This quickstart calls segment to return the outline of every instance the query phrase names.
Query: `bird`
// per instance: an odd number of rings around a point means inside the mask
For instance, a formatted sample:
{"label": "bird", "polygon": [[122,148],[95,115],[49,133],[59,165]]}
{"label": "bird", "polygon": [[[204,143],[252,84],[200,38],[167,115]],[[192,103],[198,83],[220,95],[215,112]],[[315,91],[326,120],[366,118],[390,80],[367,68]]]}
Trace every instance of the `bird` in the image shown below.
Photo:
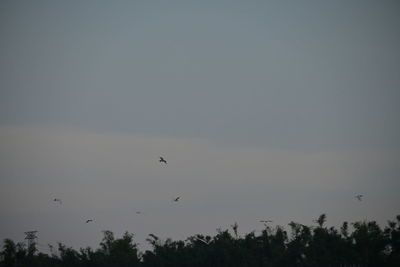
{"label": "bird", "polygon": [[87,222],[85,223],[93,222],[93,219],[89,219],[85,221]]}
{"label": "bird", "polygon": [[58,198],[53,198],[55,199],[52,201],[57,202],[60,204],[62,204],[62,200]]}
{"label": "bird", "polygon": [[142,212],[140,211],[136,211],[136,214],[142,214]]}
{"label": "bird", "polygon": [[161,155],[159,158],[159,162],[162,163],[167,164],[167,162]]}
{"label": "bird", "polygon": [[360,201],[362,201],[362,199],[363,195],[359,194],[360,195],[356,195],[355,198],[356,198]]}
{"label": "bird", "polygon": [[270,220],[260,220],[260,222],[265,223],[271,223],[274,221]]}
{"label": "bird", "polygon": [[177,197],[173,199],[174,202],[178,202],[180,198],[180,196]]}
{"label": "bird", "polygon": [[210,241],[205,241],[207,240],[197,237],[196,238],[196,239],[202,242],[207,245],[208,245],[211,243],[211,239]]}

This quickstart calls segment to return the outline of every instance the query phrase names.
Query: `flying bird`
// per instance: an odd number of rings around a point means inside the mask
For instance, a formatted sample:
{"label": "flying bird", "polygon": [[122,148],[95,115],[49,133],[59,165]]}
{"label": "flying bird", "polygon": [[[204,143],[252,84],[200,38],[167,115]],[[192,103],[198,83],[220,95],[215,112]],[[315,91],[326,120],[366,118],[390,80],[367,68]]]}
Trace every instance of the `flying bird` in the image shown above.
{"label": "flying bird", "polygon": [[140,211],[136,211],[136,214],[142,214],[142,212]]}
{"label": "flying bird", "polygon": [[62,204],[62,200],[58,198],[53,198],[55,199],[52,201],[57,202],[60,204]]}
{"label": "flying bird", "polygon": [[360,201],[362,201],[362,199],[363,195],[359,194],[360,195],[356,195],[355,198],[356,198]]}
{"label": "flying bird", "polygon": [[207,240],[197,237],[196,238],[196,239],[207,245],[208,245],[211,243],[211,239],[210,241],[205,241]]}
{"label": "flying bird", "polygon": [[159,162],[162,163],[167,164],[167,162],[161,155],[159,158]]}
{"label": "flying bird", "polygon": [[266,224],[267,223],[271,223],[274,221],[270,220],[261,220],[259,221]]}
{"label": "flying bird", "polygon": [[93,219],[89,219],[85,221],[87,222],[85,223],[93,222]]}
{"label": "flying bird", "polygon": [[180,198],[180,196],[177,197],[173,199],[174,202],[178,202]]}

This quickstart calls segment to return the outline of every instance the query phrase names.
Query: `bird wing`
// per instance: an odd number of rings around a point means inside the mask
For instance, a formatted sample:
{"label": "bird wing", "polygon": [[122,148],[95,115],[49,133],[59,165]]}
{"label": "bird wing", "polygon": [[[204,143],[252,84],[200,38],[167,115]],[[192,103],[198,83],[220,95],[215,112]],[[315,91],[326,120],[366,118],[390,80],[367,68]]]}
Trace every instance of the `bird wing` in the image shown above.
{"label": "bird wing", "polygon": [[197,238],[198,240],[208,245],[208,242],[206,240],[199,238]]}

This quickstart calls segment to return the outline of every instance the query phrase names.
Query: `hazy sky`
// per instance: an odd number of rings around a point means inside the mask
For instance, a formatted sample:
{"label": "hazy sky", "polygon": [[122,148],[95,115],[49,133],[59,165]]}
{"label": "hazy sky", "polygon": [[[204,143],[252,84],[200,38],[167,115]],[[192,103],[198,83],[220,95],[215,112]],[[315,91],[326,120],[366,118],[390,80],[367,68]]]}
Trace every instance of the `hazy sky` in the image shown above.
{"label": "hazy sky", "polygon": [[[25,231],[38,230],[40,249],[46,251],[45,244],[60,242],[76,247],[97,245],[101,238],[100,230],[113,230],[118,236],[126,230],[135,234],[135,240],[143,245],[148,233],[180,239],[198,233],[213,234],[218,227],[225,228],[237,221],[241,233],[262,229],[259,219],[271,219],[284,226],[292,220],[309,224],[321,213],[327,213],[329,226],[340,222],[370,219],[383,223],[400,213],[400,51],[400,4],[396,1],[101,1],[9,1],[0,2],[0,237],[23,241]],[[158,164],[160,154],[168,160],[168,166]],[[353,197],[357,194],[365,194],[361,203]],[[63,199],[63,205],[52,202],[55,197]],[[172,198],[179,195],[182,201],[173,204]],[[94,224],[84,224],[85,220],[94,218]]]}

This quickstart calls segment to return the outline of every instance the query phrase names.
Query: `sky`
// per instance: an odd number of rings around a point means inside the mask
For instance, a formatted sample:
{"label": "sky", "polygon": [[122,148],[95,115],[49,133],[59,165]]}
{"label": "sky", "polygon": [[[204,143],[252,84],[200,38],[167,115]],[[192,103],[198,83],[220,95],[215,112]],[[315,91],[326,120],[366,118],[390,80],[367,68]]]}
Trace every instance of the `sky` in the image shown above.
{"label": "sky", "polygon": [[[135,234],[135,241],[146,248],[146,236],[151,233],[164,238],[182,239],[195,234],[215,234],[217,228],[225,229],[237,221],[241,235],[264,227],[258,220],[274,220],[273,225],[286,225],[292,221],[309,224],[322,213],[327,213],[327,224],[337,226],[344,221],[376,220],[382,225],[400,213],[400,105],[400,4],[396,1],[193,1],[18,1],[4,0],[0,5],[0,239],[9,238],[24,242],[24,231],[37,230],[39,249],[48,253],[47,244],[63,243],[75,247],[98,246],[104,230],[111,230],[119,237],[125,230]],[[158,163],[158,156],[166,157],[167,165]],[[362,202],[354,198],[356,194],[364,194]],[[62,198],[62,204],[54,203],[53,198]],[[177,196],[182,196],[177,204],[171,200]],[[94,219],[93,223],[85,224],[86,219]]]}

